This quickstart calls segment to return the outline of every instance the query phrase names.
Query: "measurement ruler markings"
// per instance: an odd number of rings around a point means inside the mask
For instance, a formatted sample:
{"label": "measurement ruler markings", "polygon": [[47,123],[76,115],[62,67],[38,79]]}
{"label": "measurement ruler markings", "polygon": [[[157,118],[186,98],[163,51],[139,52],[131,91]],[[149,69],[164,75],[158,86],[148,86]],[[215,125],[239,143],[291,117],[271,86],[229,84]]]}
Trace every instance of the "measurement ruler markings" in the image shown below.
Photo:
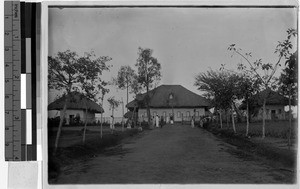
{"label": "measurement ruler markings", "polygon": [[[13,77],[17,74],[21,74],[19,73],[18,64],[20,64],[18,59],[21,48],[20,47],[19,37],[20,35],[20,25],[19,14],[20,2],[9,2],[5,2],[5,69],[5,77],[6,81],[5,94],[5,107],[6,113],[5,117],[6,121],[5,122],[6,126],[5,129],[6,133],[5,137],[6,143],[6,148],[5,152],[6,160],[19,160],[21,152],[20,151],[21,147],[19,143],[20,139],[20,112],[18,102],[16,98],[19,95],[13,95],[19,92],[18,88],[19,81],[14,79],[16,79],[19,77]],[[10,11],[15,14],[7,13]]]}

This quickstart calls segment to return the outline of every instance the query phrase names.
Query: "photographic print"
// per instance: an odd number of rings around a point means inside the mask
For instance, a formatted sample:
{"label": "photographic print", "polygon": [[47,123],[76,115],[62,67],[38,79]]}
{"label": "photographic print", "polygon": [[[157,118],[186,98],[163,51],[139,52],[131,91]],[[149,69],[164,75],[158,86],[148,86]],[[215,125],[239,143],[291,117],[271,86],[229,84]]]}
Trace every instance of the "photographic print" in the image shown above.
{"label": "photographic print", "polygon": [[48,181],[50,185],[71,184],[295,184],[297,169],[297,86],[297,68],[298,64],[297,41],[298,33],[297,6],[167,6],[137,6],[133,5],[123,6],[54,6],[48,6]]}

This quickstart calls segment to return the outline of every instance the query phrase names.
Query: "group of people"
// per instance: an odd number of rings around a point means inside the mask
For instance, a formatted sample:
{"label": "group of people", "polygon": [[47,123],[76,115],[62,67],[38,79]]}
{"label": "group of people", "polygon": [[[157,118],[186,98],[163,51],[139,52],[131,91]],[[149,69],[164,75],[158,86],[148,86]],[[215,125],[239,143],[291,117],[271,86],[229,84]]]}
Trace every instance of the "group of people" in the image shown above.
{"label": "group of people", "polygon": [[164,123],[164,119],[163,116],[160,116],[160,119],[158,115],[156,115],[154,119],[154,117],[153,115],[152,122],[153,120],[153,125],[158,128],[161,127],[162,128]]}
{"label": "group of people", "polygon": [[[165,123],[164,117],[162,116],[157,115],[152,117],[152,123],[154,127],[159,128],[159,127],[162,128]],[[110,123],[110,128],[112,133],[113,133],[115,129],[114,120],[114,116],[111,116]],[[201,120],[200,118],[200,127],[203,127],[205,123],[209,122],[209,119],[206,117],[202,118]],[[132,120],[130,119],[128,119],[126,124],[128,129],[132,127]],[[191,119],[191,127],[194,128],[195,126],[195,116],[192,116]],[[174,124],[173,116],[170,116],[170,123],[173,124]]]}

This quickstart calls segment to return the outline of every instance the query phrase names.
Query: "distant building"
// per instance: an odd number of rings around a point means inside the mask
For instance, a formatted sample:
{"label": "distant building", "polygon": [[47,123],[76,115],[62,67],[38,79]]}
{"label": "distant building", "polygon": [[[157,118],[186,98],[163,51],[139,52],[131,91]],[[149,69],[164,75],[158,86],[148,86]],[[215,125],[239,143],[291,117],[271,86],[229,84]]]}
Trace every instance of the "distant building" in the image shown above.
{"label": "distant building", "polygon": [[[210,105],[207,99],[203,97],[192,92],[180,85],[162,85],[148,92],[150,100],[149,103],[150,109],[150,113],[152,118],[156,116],[163,116],[164,121],[169,122],[171,117],[173,117],[175,122],[179,122],[189,120],[191,120],[193,115],[196,119],[200,119],[200,117],[205,115],[209,112],[208,108]],[[146,93],[138,95],[136,99],[128,103],[126,106],[130,111],[135,113],[140,121],[147,121],[146,97]],[[127,112],[128,115],[133,115],[133,113]]]}
{"label": "distant building", "polygon": [[[62,108],[63,109],[66,98],[67,97],[70,99],[68,105],[67,103],[67,108],[65,116],[67,126],[79,118],[83,123],[87,119],[88,123],[91,123],[97,120],[95,118],[95,113],[103,113],[104,111],[102,107],[93,101],[88,99],[84,96],[78,92],[74,92],[70,94],[71,95],[61,97],[48,105],[48,110],[57,110],[61,112]],[[86,106],[87,108],[87,114],[86,111]]]}
{"label": "distant building", "polygon": [[283,120],[287,118],[286,115],[284,108],[288,103],[288,98],[285,97],[281,95],[277,92],[270,90],[267,93],[267,89],[263,91],[254,96],[253,101],[254,99],[254,106],[258,109],[252,118],[254,120],[262,120],[263,116],[263,98],[267,95],[268,95],[266,99],[266,120]]}

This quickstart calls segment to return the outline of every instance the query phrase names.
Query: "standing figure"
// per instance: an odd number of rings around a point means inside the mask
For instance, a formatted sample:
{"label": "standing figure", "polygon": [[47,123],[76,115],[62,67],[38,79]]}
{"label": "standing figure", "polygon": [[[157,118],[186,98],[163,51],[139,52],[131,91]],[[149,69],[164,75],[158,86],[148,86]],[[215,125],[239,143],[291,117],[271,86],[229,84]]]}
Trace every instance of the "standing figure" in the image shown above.
{"label": "standing figure", "polygon": [[111,133],[113,133],[114,129],[115,129],[114,124],[114,119],[113,115],[111,115],[110,124]]}
{"label": "standing figure", "polygon": [[174,123],[174,119],[173,121],[174,118],[172,114],[170,117],[170,122],[172,126]]}
{"label": "standing figure", "polygon": [[163,116],[161,116],[160,123],[161,129],[163,127],[163,123],[164,121]]}
{"label": "standing figure", "polygon": [[155,123],[156,127],[159,127],[159,118],[157,114],[156,116],[156,120],[155,118],[156,125]]}
{"label": "standing figure", "polygon": [[152,126],[155,127],[155,123],[156,121],[155,116],[152,116]]}
{"label": "standing figure", "polygon": [[194,116],[192,116],[191,123],[191,127],[194,128]]}

